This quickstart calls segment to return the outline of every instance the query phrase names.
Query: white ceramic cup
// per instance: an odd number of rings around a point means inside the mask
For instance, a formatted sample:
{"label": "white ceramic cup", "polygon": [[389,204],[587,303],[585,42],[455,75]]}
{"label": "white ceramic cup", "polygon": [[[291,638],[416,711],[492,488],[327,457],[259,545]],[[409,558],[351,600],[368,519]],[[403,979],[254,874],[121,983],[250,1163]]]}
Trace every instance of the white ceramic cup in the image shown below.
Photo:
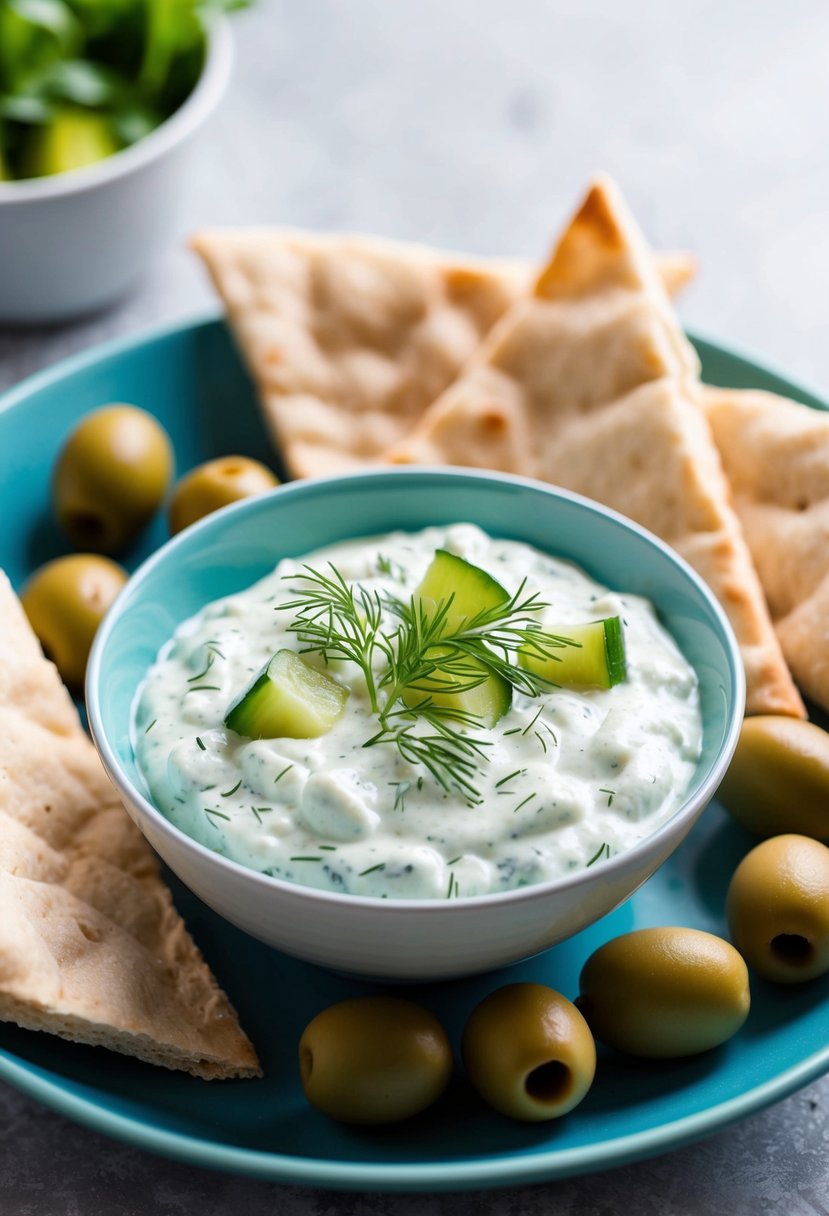
{"label": "white ceramic cup", "polygon": [[0,183],[0,322],[26,324],[62,321],[106,306],[125,294],[145,271],[150,260],[178,230],[181,197],[193,138],[213,111],[227,87],[232,63],[232,39],[227,21],[219,20],[212,31],[204,69],[190,96],[164,123],[137,143],[97,163],[59,175]]}

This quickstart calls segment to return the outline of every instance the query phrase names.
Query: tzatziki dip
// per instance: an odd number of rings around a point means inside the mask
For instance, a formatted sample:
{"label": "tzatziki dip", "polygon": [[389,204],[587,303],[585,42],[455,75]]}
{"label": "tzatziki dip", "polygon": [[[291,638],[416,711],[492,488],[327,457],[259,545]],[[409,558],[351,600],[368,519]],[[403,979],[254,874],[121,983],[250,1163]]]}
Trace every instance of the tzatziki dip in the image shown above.
{"label": "tzatziki dip", "polygon": [[680,807],[700,753],[702,729],[696,675],[645,599],[602,587],[576,566],[514,541],[492,538],[472,524],[459,524],[338,543],[299,559],[286,559],[254,586],[213,603],[181,625],[161,652],[136,695],[132,727],[137,762],[154,803],[179,829],[216,852],[281,881],[376,898],[439,899],[486,895],[551,880],[604,862],[651,833]]}

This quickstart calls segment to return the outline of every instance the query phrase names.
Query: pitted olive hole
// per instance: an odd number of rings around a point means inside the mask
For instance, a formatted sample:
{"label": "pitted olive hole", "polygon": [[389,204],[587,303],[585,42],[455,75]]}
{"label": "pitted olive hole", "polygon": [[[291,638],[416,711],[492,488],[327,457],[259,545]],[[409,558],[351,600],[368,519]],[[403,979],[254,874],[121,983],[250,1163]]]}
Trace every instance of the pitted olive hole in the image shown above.
{"label": "pitted olive hole", "polygon": [[97,547],[106,539],[108,530],[106,521],[99,515],[91,512],[79,512],[70,513],[69,521],[74,537],[80,542],[90,547]]}
{"label": "pitted olive hole", "polygon": [[525,1078],[525,1090],[528,1096],[535,1101],[546,1104],[551,1104],[566,1098],[572,1087],[572,1077],[570,1069],[560,1061],[551,1060],[532,1070]]}
{"label": "pitted olive hole", "polygon": [[772,952],[777,959],[785,964],[796,967],[803,966],[812,961],[813,949],[810,940],[799,934],[780,933],[772,939],[770,944]]}
{"label": "pitted olive hole", "polygon": [[313,1071],[314,1058],[311,1048],[307,1046],[302,1046],[300,1053],[300,1069],[303,1082],[307,1083],[310,1079]]}

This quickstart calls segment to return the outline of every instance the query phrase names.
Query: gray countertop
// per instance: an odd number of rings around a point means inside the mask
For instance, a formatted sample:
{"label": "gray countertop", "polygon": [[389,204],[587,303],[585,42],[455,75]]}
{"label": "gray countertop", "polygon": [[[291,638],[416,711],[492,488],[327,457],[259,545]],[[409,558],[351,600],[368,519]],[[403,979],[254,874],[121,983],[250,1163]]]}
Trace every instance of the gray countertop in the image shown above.
{"label": "gray countertop", "polygon": [[[829,276],[828,5],[816,0],[781,7],[736,0],[631,0],[622,6],[587,0],[424,0],[415,6],[380,0],[266,0],[234,20],[239,54],[231,92],[203,140],[188,191],[186,225],[264,223],[362,230],[484,252],[541,256],[595,168],[616,175],[654,245],[691,248],[700,260],[700,275],[680,306],[687,327],[750,351],[796,378],[829,392],[826,291]],[[748,1213],[829,1214],[829,1078],[696,1145],[624,1169],[519,1191],[443,1196],[337,1195],[217,1175],[150,1156],[78,1128],[0,1085],[0,1211],[5,1216],[120,1216],[197,1213],[201,1216],[340,1213],[541,1215]],[[182,248],[170,248],[131,297],[105,314],[75,325],[32,331],[0,330],[0,389],[54,360],[104,339],[214,307],[203,277]]]}

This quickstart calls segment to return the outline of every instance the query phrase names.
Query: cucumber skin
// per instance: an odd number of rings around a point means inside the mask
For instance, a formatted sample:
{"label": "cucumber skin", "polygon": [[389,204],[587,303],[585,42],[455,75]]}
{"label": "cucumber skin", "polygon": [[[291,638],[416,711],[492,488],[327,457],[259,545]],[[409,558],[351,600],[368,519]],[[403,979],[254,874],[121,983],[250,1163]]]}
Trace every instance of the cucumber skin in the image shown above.
{"label": "cucumber skin", "polygon": [[267,737],[260,732],[255,720],[261,715],[257,710],[272,681],[268,673],[271,660],[269,660],[250,686],[233,702],[224,718],[224,724],[242,736],[250,738]]}
{"label": "cucumber skin", "polygon": [[[519,651],[519,662],[528,670],[549,680],[553,685],[561,687],[608,689],[626,679],[626,664],[621,619],[617,616],[579,626],[566,626],[545,631],[564,638],[571,637],[575,638],[596,626],[595,635],[579,643],[578,649],[563,647],[558,658],[544,658],[525,650]],[[588,665],[585,647],[589,644],[590,652],[598,651]]]}

